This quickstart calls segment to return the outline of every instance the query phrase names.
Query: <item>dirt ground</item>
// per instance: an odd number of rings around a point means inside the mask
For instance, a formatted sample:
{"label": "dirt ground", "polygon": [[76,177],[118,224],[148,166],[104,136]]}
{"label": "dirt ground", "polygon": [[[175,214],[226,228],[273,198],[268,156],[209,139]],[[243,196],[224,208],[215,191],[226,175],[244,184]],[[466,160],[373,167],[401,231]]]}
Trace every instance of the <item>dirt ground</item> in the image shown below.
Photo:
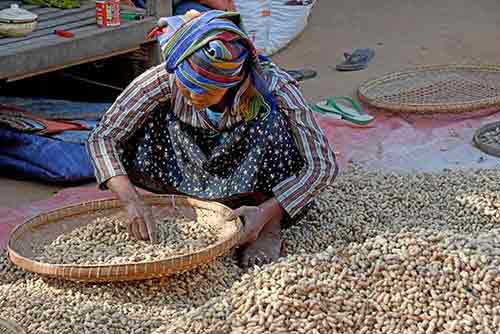
{"label": "dirt ground", "polygon": [[[365,80],[388,72],[401,70],[414,65],[424,65],[450,63],[495,63],[499,58],[498,46],[500,42],[500,3],[495,0],[440,0],[430,1],[408,0],[381,0],[372,2],[361,0],[342,1],[326,0],[319,0],[314,10],[308,28],[290,46],[273,57],[277,63],[288,69],[305,67],[315,69],[319,74],[317,78],[303,83],[304,94],[311,102],[333,95],[348,95],[355,96],[357,86]],[[0,177],[0,206],[21,206],[37,200],[48,198],[61,188],[32,182],[11,180]],[[355,47],[373,47],[376,52],[375,58],[367,69],[359,72],[335,72],[335,65],[342,57],[343,52]]]}

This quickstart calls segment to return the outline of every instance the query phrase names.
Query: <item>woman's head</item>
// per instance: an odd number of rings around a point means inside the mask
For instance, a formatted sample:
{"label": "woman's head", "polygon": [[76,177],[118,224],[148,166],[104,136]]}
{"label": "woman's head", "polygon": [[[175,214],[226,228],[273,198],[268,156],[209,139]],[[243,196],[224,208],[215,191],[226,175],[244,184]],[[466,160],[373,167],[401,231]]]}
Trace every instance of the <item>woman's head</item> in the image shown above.
{"label": "woman's head", "polygon": [[185,97],[187,102],[197,108],[200,109],[215,105],[221,102],[228,90],[223,88],[216,88],[210,89],[200,95],[190,90],[182,84],[180,80],[176,77],[175,83],[181,94],[181,95]]}
{"label": "woman's head", "polygon": [[235,96],[233,108],[247,119],[254,116],[263,104],[267,86],[261,78],[261,69],[254,46],[239,26],[239,14],[219,11],[211,11],[206,13],[172,17],[166,19],[170,29],[158,38],[160,43],[165,60],[165,66],[168,72],[175,74],[176,84],[182,94],[191,103],[199,108],[206,107],[220,102],[229,89],[235,88]]}

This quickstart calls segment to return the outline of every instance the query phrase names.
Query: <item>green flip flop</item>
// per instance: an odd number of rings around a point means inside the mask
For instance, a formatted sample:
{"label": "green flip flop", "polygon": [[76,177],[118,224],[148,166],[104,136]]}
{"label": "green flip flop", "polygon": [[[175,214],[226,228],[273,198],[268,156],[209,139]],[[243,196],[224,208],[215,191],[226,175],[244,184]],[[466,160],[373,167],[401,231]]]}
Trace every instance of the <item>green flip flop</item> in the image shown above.
{"label": "green flip flop", "polygon": [[314,112],[336,119],[341,120],[342,118],[342,116],[337,113],[333,113],[319,108],[319,107],[314,104],[309,104],[309,106],[313,112]]}
{"label": "green flip flop", "polygon": [[360,105],[353,99],[349,97],[342,96],[338,97],[330,97],[325,101],[320,102],[315,104],[313,110],[316,111],[322,110],[321,111],[330,113],[335,114],[346,120],[359,125],[366,125],[373,121],[374,117],[366,113]]}

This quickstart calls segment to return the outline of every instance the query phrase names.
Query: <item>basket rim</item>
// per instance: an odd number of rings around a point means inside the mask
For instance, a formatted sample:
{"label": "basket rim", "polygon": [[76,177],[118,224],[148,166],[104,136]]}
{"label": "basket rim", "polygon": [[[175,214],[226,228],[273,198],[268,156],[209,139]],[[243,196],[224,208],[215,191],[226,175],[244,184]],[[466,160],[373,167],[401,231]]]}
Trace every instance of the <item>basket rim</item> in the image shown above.
{"label": "basket rim", "polygon": [[[163,258],[159,260],[154,260],[113,264],[52,264],[44,262],[40,262],[20,254],[15,248],[13,244],[15,235],[23,228],[37,220],[43,217],[52,215],[64,210],[68,210],[72,208],[80,208],[89,206],[98,203],[118,203],[108,209],[117,209],[123,207],[123,203],[118,199],[114,198],[105,198],[103,199],[85,201],[80,203],[63,206],[58,208],[39,213],[26,219],[22,223],[18,225],[10,232],[7,247],[7,251],[12,261],[12,255],[13,257],[34,264],[38,267],[47,269],[60,268],[90,269],[95,268],[113,268],[128,267],[136,265],[150,265],[166,263],[187,258],[206,253],[209,249],[215,249],[221,246],[231,238],[225,238],[203,248],[197,250],[193,252],[180,255],[174,255]],[[217,202],[198,199],[189,196],[168,194],[169,195],[143,195],[144,201],[161,200],[167,200],[184,199],[193,204],[200,203],[205,203],[226,210],[232,210],[227,206]],[[236,232],[231,237],[240,237],[242,230],[242,221],[238,216],[235,220],[236,224]],[[88,213],[97,212],[104,209],[97,209],[95,210],[89,210]],[[31,269],[27,269],[21,266],[24,270],[40,273]],[[16,265],[20,266],[17,261],[13,261]]]}
{"label": "basket rim", "polygon": [[485,124],[476,130],[473,136],[473,142],[476,147],[480,150],[485,153],[496,157],[500,157],[500,145],[496,146],[496,145],[487,144],[481,141],[479,137],[490,130],[494,128],[500,127],[500,121],[495,121],[497,122],[493,122]]}
{"label": "basket rim", "polygon": [[432,103],[393,103],[387,102],[381,97],[374,97],[367,94],[369,89],[380,84],[402,77],[429,71],[433,71],[437,72],[441,71],[462,70],[474,70],[478,72],[496,72],[500,73],[500,65],[496,64],[461,64],[458,63],[454,64],[421,65],[412,67],[399,71],[390,72],[364,81],[357,89],[357,94],[362,101],[374,107],[394,111],[430,111],[438,109],[449,111],[461,111],[467,109],[475,109],[498,105],[500,102],[500,94],[495,97],[488,97],[460,102]]}

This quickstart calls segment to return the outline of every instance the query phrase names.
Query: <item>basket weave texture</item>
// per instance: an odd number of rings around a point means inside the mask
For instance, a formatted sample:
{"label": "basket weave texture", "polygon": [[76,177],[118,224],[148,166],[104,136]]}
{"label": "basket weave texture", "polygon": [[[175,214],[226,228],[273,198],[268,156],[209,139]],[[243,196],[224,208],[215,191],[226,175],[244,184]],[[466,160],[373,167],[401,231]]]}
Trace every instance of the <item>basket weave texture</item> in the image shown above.
{"label": "basket weave texture", "polygon": [[487,132],[494,131],[500,128],[500,120],[499,122],[495,122],[487,124],[478,129],[475,133],[473,137],[473,141],[474,145],[482,151],[493,156],[500,157],[500,145],[497,145],[484,142],[483,137]]}
{"label": "basket weave texture", "polygon": [[500,105],[500,65],[436,65],[419,67],[405,71],[391,73],[365,82],[357,89],[360,100],[369,105],[378,108],[398,112],[431,113],[443,112],[450,113],[457,113],[468,112]]}
{"label": "basket weave texture", "polygon": [[208,223],[220,227],[218,241],[207,247],[188,254],[167,257],[161,260],[108,265],[96,264],[88,265],[66,264],[52,264],[35,261],[35,251],[39,246],[49,243],[64,233],[68,233],[76,228],[90,223],[95,215],[115,213],[123,207],[117,199],[98,200],[65,207],[35,216],[17,227],[11,232],[8,243],[8,251],[11,261],[18,266],[26,270],[43,275],[62,279],[79,281],[100,282],[141,280],[168,276],[173,274],[190,270],[200,265],[205,264],[226,253],[238,243],[242,229],[242,224],[239,219],[229,222],[224,221],[232,210],[222,204],[194,199],[185,196],[169,195],[145,196],[146,203],[161,208],[170,207],[180,214],[193,214],[197,210],[205,210],[211,213],[212,220]]}

